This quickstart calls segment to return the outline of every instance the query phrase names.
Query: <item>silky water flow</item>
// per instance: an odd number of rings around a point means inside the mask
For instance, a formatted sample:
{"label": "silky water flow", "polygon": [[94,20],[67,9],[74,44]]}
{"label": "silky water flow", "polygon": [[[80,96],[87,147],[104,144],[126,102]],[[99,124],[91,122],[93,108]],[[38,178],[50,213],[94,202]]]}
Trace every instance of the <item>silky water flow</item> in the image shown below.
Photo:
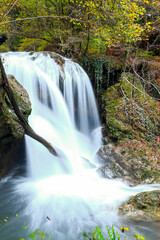
{"label": "silky water flow", "polygon": [[[23,237],[28,238],[23,226],[26,226],[28,233],[38,229],[52,235],[52,239],[59,240],[70,240],[83,239],[83,231],[93,231],[95,226],[105,227],[106,225],[110,225],[120,226],[119,219],[116,213],[119,205],[130,197],[142,191],[154,189],[155,186],[143,186],[131,187],[119,180],[111,180],[102,178],[97,174],[98,162],[96,154],[102,144],[101,139],[101,127],[94,95],[90,81],[86,73],[80,66],[69,59],[56,55],[56,61],[47,53],[11,53],[3,54],[4,63],[7,74],[12,74],[27,91],[29,95],[32,108],[32,112],[29,118],[29,123],[36,133],[52,144],[58,153],[58,157],[54,156],[41,144],[27,136],[25,136],[27,160],[27,177],[23,177],[13,178],[11,175],[1,181],[0,190],[5,192],[7,185],[10,193],[1,197],[1,208],[4,213],[9,215],[8,225],[4,226],[0,230],[0,239],[4,240],[13,239],[18,240]],[[8,206],[8,211],[4,211],[4,206]],[[19,216],[15,217],[17,211]]]}

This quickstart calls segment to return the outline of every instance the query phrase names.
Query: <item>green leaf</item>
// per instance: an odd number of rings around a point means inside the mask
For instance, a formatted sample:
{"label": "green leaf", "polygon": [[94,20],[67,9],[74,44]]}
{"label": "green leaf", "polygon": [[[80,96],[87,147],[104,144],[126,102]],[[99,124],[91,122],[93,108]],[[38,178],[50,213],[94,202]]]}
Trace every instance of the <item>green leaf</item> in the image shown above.
{"label": "green leaf", "polygon": [[146,239],[142,236],[140,236],[140,238],[141,240],[145,240]]}
{"label": "green leaf", "polygon": [[108,226],[107,227],[108,234],[111,240],[113,240],[113,237],[111,232]]}
{"label": "green leaf", "polygon": [[120,237],[118,233],[117,234],[118,240],[120,240]]}
{"label": "green leaf", "polygon": [[116,237],[113,225],[112,226],[113,239],[114,240],[116,239]]}
{"label": "green leaf", "polygon": [[101,232],[101,228],[97,227],[96,228],[96,229],[98,233],[98,239],[104,240],[104,238]]}

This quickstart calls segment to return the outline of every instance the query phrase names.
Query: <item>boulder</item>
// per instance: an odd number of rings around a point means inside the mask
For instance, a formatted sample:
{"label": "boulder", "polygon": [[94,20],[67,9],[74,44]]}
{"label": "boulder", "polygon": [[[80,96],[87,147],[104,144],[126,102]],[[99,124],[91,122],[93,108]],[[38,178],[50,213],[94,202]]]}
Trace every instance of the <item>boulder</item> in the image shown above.
{"label": "boulder", "polygon": [[156,221],[160,221],[160,190],[155,190],[157,191],[146,192],[137,194],[136,196],[132,197],[126,202],[119,207],[119,215],[124,216],[122,217],[127,218],[133,220],[139,220]]}
{"label": "boulder", "polygon": [[[0,178],[6,174],[8,170],[12,167],[14,163],[13,154],[14,151],[19,142],[23,139],[24,134],[24,130],[19,121],[14,111],[6,93],[5,92],[3,88],[3,84],[1,76],[0,77]],[[26,91],[16,80],[13,76],[9,75],[8,77],[9,83],[14,93],[14,96],[18,104],[20,109],[27,120],[31,112],[31,103],[30,103],[28,95]]]}
{"label": "boulder", "polygon": [[101,160],[102,165],[99,170],[100,174],[104,177],[121,178],[126,181],[132,186],[143,183],[160,183],[160,103],[151,97],[146,93],[138,80],[130,73],[123,73],[121,76],[120,81],[107,89],[103,96],[103,117],[105,121],[104,126],[104,131],[108,139],[108,143],[105,139],[104,144],[101,148],[98,153],[103,160]]}
{"label": "boulder", "polygon": [[123,73],[118,83],[108,88],[102,97],[103,99],[103,116],[105,123],[105,127],[107,131],[109,137],[117,141],[128,138],[129,139],[144,139],[150,141],[156,136],[160,136],[160,106],[159,102],[154,99],[147,94],[141,85],[141,83],[130,73]]}

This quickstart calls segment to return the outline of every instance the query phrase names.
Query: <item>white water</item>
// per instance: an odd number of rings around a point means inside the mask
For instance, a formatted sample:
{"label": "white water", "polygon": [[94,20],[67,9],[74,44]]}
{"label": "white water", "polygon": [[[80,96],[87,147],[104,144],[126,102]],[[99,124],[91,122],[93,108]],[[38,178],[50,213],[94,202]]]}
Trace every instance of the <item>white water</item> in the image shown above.
{"label": "white water", "polygon": [[[5,66],[7,74],[13,74],[16,78],[23,86],[29,94],[32,105],[32,113],[29,119],[30,124],[37,134],[43,137],[55,147],[61,157],[55,157],[48,152],[48,150],[39,143],[26,136],[28,178],[20,178],[14,182],[15,186],[14,191],[19,197],[17,204],[22,206],[24,215],[28,217],[29,221],[28,225],[33,229],[40,228],[45,231],[53,234],[55,240],[67,240],[77,239],[84,229],[89,229],[97,225],[102,225],[115,224],[118,220],[116,213],[116,208],[119,204],[133,195],[145,190],[151,190],[153,187],[145,186],[140,186],[132,188],[118,180],[101,179],[96,172],[96,153],[101,145],[101,127],[92,88],[88,76],[80,66],[68,59],[64,59],[65,63],[63,69],[48,55],[40,53],[31,55],[27,53],[8,53],[3,55],[5,62]],[[53,221],[48,221],[47,216]],[[88,161],[93,164],[91,166]]]}

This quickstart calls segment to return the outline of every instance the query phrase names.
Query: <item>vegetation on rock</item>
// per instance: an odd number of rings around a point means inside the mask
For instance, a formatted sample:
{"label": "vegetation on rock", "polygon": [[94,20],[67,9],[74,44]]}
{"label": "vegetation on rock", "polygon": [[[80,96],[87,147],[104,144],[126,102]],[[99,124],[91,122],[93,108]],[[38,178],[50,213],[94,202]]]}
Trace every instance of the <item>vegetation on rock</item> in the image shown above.
{"label": "vegetation on rock", "polygon": [[133,197],[132,197],[125,203],[119,208],[119,214],[123,216],[131,219],[134,220],[138,219],[152,221],[159,221],[160,219],[160,200],[159,195],[160,197],[160,191],[156,191],[140,193]]}
{"label": "vegetation on rock", "polygon": [[[24,134],[24,130],[19,121],[15,113],[6,93],[3,88],[3,85],[1,75],[0,78],[0,150],[1,148],[0,155],[0,177],[4,175],[11,165],[13,165],[12,158],[11,156],[15,147],[19,141],[23,138]],[[21,85],[17,82],[13,76],[9,76],[9,82],[12,89],[14,93],[15,98],[19,104],[20,108],[24,115],[26,119],[27,119],[31,112],[31,106],[27,92],[23,89]]]}
{"label": "vegetation on rock", "polygon": [[118,83],[108,88],[104,94],[103,97],[104,110],[103,115],[105,123],[105,131],[107,128],[107,134],[110,139],[114,140],[115,144],[113,150],[118,157],[117,160],[112,160],[112,167],[110,164],[110,169],[113,171],[117,170],[124,179],[135,184],[159,182],[160,178],[159,176],[160,168],[160,119],[159,102],[158,102],[147,94],[139,81],[129,73],[123,73]]}
{"label": "vegetation on rock", "polygon": [[151,142],[154,138],[154,137],[159,135],[160,131],[160,115],[159,108],[160,106],[158,102],[150,97],[145,91],[141,85],[133,75],[129,73],[123,73],[118,83],[111,87],[107,89],[107,90],[103,96],[103,102],[105,110],[104,115],[109,132],[109,135],[113,138],[115,138],[120,141],[125,138],[132,139],[139,139],[143,138]]}

